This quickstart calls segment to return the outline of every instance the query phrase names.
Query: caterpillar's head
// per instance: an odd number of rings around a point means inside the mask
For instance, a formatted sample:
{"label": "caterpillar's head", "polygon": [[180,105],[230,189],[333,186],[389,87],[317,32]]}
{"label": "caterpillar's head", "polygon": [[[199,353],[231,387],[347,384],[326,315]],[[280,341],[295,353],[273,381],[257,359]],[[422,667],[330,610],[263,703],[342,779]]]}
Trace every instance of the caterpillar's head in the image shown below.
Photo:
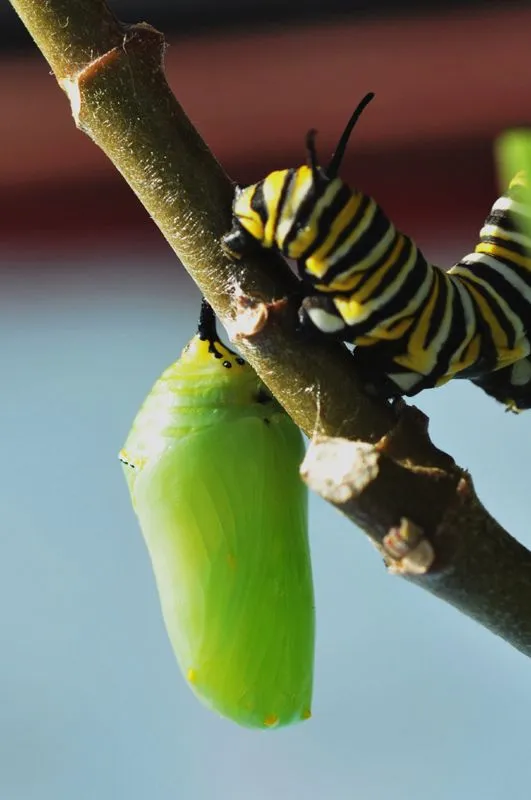
{"label": "caterpillar's head", "polygon": [[231,230],[222,239],[222,246],[230,257],[238,259],[258,246],[266,248],[277,246],[284,254],[297,259],[298,254],[283,246],[284,232],[289,230],[300,214],[300,206],[308,201],[315,203],[337,177],[350,135],[363,110],[374,97],[374,93],[368,93],[357,106],[341,136],[335,151],[327,167],[319,166],[315,142],[316,132],[313,128],[306,135],[307,165],[298,168],[274,171],[261,181],[248,187],[236,189],[232,210],[233,224]]}

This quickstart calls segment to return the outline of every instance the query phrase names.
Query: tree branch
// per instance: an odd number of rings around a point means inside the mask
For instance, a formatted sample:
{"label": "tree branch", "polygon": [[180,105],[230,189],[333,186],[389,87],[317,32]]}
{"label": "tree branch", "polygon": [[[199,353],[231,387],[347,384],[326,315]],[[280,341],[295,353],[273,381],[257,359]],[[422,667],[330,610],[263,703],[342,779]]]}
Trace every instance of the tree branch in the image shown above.
{"label": "tree branch", "polygon": [[147,24],[126,25],[116,20],[102,0],[11,0],[51,67],[70,101],[75,123],[101,147],[130,185],[255,370],[304,432],[334,439],[315,439],[302,469],[308,483],[355,521],[373,540],[396,571],[454,605],[531,656],[531,554],[496,523],[478,501],[468,476],[428,440],[425,418],[414,411],[396,410],[365,395],[358,381],[347,348],[317,341],[310,344],[295,333],[293,302],[286,300],[297,284],[283,260],[265,252],[237,267],[221,253],[220,238],[229,228],[233,186],[191,124],[168,87],[163,72],[164,37]]}

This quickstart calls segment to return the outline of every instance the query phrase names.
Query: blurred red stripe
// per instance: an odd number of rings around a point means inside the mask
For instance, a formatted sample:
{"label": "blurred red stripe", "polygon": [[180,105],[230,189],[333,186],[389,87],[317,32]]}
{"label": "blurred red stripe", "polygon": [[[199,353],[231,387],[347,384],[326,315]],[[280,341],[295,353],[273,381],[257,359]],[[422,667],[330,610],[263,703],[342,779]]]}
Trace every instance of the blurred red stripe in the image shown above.
{"label": "blurred red stripe", "polygon": [[[169,82],[183,106],[225,167],[239,179],[254,179],[271,168],[301,161],[304,132],[313,125],[320,130],[319,147],[328,153],[354,104],[369,89],[378,94],[358,129],[346,167],[347,178],[352,164],[356,183],[409,218],[422,213],[428,221],[453,210],[463,218],[467,207],[474,211],[491,185],[490,141],[504,126],[525,121],[531,89],[531,72],[528,67],[528,33],[531,28],[531,9],[504,9],[473,14],[327,26],[247,35],[206,37],[174,42],[167,50],[166,63]],[[120,222],[140,235],[139,219],[146,219],[104,155],[74,127],[67,101],[39,55],[33,58],[5,60],[0,71],[0,94],[3,110],[0,122],[0,201],[2,208],[1,239],[21,236],[17,229],[55,232],[83,228],[112,236]],[[451,199],[462,181],[457,204]],[[435,209],[427,210],[432,196]]]}

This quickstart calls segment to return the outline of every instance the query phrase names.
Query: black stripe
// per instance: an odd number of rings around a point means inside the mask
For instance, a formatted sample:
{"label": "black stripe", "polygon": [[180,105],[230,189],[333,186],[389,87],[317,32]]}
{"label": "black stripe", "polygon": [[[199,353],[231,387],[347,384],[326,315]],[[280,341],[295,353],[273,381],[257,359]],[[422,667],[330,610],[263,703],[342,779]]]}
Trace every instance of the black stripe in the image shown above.
{"label": "black stripe", "polygon": [[264,225],[266,224],[268,217],[268,212],[264,197],[263,186],[264,181],[261,181],[256,184],[251,198],[250,207],[258,216],[263,224]]}
{"label": "black stripe", "polygon": [[346,226],[338,237],[334,248],[334,252],[341,247],[345,240],[351,235],[352,231],[356,229],[372,201],[370,197],[364,194],[357,209]]}
{"label": "black stripe", "polygon": [[[482,236],[480,240],[481,243],[495,245],[522,256],[527,256],[527,249],[520,244],[509,240],[503,239],[498,236],[492,235]],[[488,253],[491,257],[499,259],[499,256]]]}
{"label": "black stripe", "polygon": [[[495,368],[498,360],[497,350],[491,329],[485,320],[482,315],[482,311],[475,297],[470,291],[467,280],[462,280],[460,276],[456,276],[464,290],[468,293],[473,306],[476,323],[476,332],[479,336],[479,341],[480,347],[478,356],[471,366],[462,371],[455,376],[458,378],[473,378],[490,371]],[[467,358],[469,349],[474,345],[472,340],[464,352],[463,357]],[[463,306],[463,315],[467,312]]]}
{"label": "black stripe", "polygon": [[[441,343],[437,358],[436,364],[430,375],[434,385],[438,380],[449,372],[451,366],[456,359],[457,350],[460,350],[467,336],[467,312],[459,291],[454,287],[451,312],[451,324],[446,339]],[[450,278],[441,272],[446,293],[450,290],[450,286],[452,282]]]}
{"label": "black stripe", "polygon": [[374,216],[369,226],[352,245],[344,256],[339,261],[329,268],[326,275],[326,282],[330,282],[339,275],[348,271],[361,262],[367,255],[385,235],[389,230],[391,223],[382,211],[378,205]]}
{"label": "black stripe", "polygon": [[288,193],[292,185],[294,177],[296,173],[296,169],[290,169],[285,176],[281,190],[274,221],[273,222],[273,241],[276,242],[276,235],[279,222],[282,218],[283,211]]}
{"label": "black stripe", "polygon": [[349,188],[346,184],[342,184],[338,192],[329,205],[324,208],[318,217],[315,205],[312,212],[304,222],[297,221],[300,229],[309,223],[315,224],[317,228],[317,235],[300,257],[300,261],[304,262],[325,243],[329,236],[331,226],[337,217],[351,198],[351,193]]}
{"label": "black stripe", "polygon": [[[525,229],[528,224],[531,213],[521,213],[511,208],[502,210],[492,208],[485,221],[485,225],[495,225],[509,232],[520,232]],[[526,197],[519,186],[520,191],[516,191],[512,190],[508,195],[504,195],[503,198],[511,200],[526,208],[527,204]]]}
{"label": "black stripe", "polygon": [[[426,276],[426,263],[423,258],[418,260],[395,292],[383,305],[378,307],[364,322],[346,326],[348,331],[356,338],[365,335],[388,319],[397,315],[405,308],[409,301],[419,290]],[[422,306],[412,313],[417,316],[428,299],[424,299]],[[430,291],[426,297],[429,298]],[[407,336],[411,335],[408,331]]]}
{"label": "black stripe", "polygon": [[[412,243],[407,237],[404,237],[404,245],[395,259],[381,276],[380,280],[372,292],[366,297],[366,302],[374,300],[377,295],[382,293],[392,283],[398,278],[411,253]],[[350,288],[342,290],[335,288],[333,292],[333,296],[345,297],[360,293],[365,285],[378,271],[389,257],[397,242],[398,233],[393,239],[387,249],[375,263],[374,265],[358,273],[358,279],[355,289]],[[329,271],[319,283],[329,284],[333,279]]]}
{"label": "black stripe", "polygon": [[436,294],[434,306],[429,321],[428,328],[426,333],[425,344],[425,349],[433,349],[433,341],[440,329],[442,325],[447,305],[448,295],[450,288],[450,283],[446,275],[438,268],[434,268],[434,272],[436,283]]}
{"label": "black stripe", "polygon": [[[493,296],[483,286],[460,274],[459,277],[467,288],[472,285],[479,295],[484,298],[489,308],[507,337],[507,347],[511,348],[515,346],[515,332],[512,326]],[[493,331],[487,321],[483,316],[479,305],[477,305],[478,311],[478,320],[481,325],[482,338],[488,330],[493,341],[496,344]],[[493,282],[489,277],[488,282],[494,289]],[[475,300],[474,295],[471,294],[472,300]]]}
{"label": "black stripe", "polygon": [[[413,268],[408,274],[398,290],[384,306],[385,314],[386,319],[392,317],[400,313],[407,305],[409,301],[418,291],[426,278],[427,266],[423,256],[421,260],[417,260]],[[425,305],[430,299],[434,278],[430,287],[424,299],[421,304],[416,310],[412,312],[415,318],[418,319]]]}
{"label": "black stripe", "polygon": [[[503,274],[499,273],[487,264],[480,262],[474,262],[473,265],[465,265],[469,267],[473,266],[477,268],[470,270],[476,275],[483,278],[506,303],[523,322],[525,332],[531,329],[531,305],[524,297],[519,290],[512,285]],[[506,258],[494,257],[497,262],[505,267],[508,272],[512,272],[522,280],[531,289],[531,272],[519,267]],[[500,315],[504,313],[500,308]]]}
{"label": "black stripe", "polygon": [[[305,226],[314,209],[317,199],[322,195],[329,183],[323,177],[323,181],[317,186],[313,183],[295,211],[291,227],[284,240],[282,252],[289,257],[289,249],[301,228]],[[293,170],[292,180],[295,180],[301,168]]]}
{"label": "black stripe", "polygon": [[[357,210],[347,225],[340,234],[333,249],[332,256],[337,250],[350,235],[352,231],[356,229],[371,202],[371,198],[367,196],[363,196],[361,203]],[[321,278],[315,280],[328,286],[334,279],[338,273],[335,266],[329,268]],[[350,295],[351,289],[344,290],[336,289],[335,292],[339,295]],[[365,272],[361,277],[361,283],[357,285],[360,286],[371,276]]]}
{"label": "black stripe", "polygon": [[[504,300],[513,312],[519,317],[523,324],[523,328],[526,332],[531,329],[531,305],[513,285],[501,274],[490,269],[488,275],[488,281],[498,296]],[[503,259],[497,259],[505,266],[508,271],[514,268]],[[503,314],[502,309],[499,313]]]}
{"label": "black stripe", "polygon": [[[402,248],[397,259],[393,261],[385,272],[381,275],[378,283],[367,297],[365,303],[374,300],[395,279],[402,268],[409,254],[408,248]],[[354,290],[350,289],[341,290],[335,289],[334,294],[340,296],[358,295],[363,289],[365,285],[378,271],[386,261],[396,244],[397,237],[395,237],[387,249],[373,266],[364,270],[358,274],[358,279]],[[322,282],[329,283],[331,279]]]}
{"label": "black stripe", "polygon": [[507,230],[509,232],[515,232],[518,230],[514,218],[517,214],[509,214],[507,210],[497,210],[491,212],[486,219],[484,225],[493,225],[503,230]]}
{"label": "black stripe", "polygon": [[[531,270],[512,261],[512,259],[498,256],[493,256],[496,260],[505,266],[510,270],[527,286],[531,286]],[[485,269],[492,271],[492,268],[482,262],[481,266]],[[477,274],[483,274],[479,270]]]}
{"label": "black stripe", "polygon": [[[486,392],[500,401],[505,403],[512,400],[520,410],[531,408],[531,381],[519,386],[514,385],[511,380],[512,376],[512,369],[514,365],[509,366],[495,371],[474,380],[474,383],[482,388]],[[528,356],[521,361],[531,361],[531,357]]]}
{"label": "black stripe", "polygon": [[[415,246],[409,238],[404,236],[404,245],[397,257],[383,275],[375,291],[381,294],[386,291],[389,286],[398,279],[407,262],[411,255],[412,250]],[[418,249],[416,260],[411,269],[418,272],[420,276],[420,269],[427,270],[427,263]],[[389,253],[396,244],[398,233],[393,240],[391,246],[376,263],[375,267],[370,269],[373,273],[383,264],[388,257]],[[367,298],[369,300],[374,300],[375,293]]]}

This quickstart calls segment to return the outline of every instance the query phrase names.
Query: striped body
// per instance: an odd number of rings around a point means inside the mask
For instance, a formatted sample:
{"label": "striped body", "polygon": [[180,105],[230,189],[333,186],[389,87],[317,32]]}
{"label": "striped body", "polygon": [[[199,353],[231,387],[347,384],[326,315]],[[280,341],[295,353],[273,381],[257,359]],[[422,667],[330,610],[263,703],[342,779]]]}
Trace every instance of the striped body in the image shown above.
{"label": "striped body", "polygon": [[226,237],[226,248],[239,255],[233,243],[249,237],[296,260],[305,291],[300,315],[324,334],[356,344],[354,358],[367,386],[383,396],[413,395],[425,388],[439,386],[454,377],[469,378],[513,409],[531,407],[531,242],[521,231],[518,218],[531,215],[519,196],[525,179],[520,173],[514,180],[507,194],[496,201],[481,231],[478,247],[447,272],[427,261],[411,239],[397,231],[373,199],[348,187],[339,177],[331,177],[315,164],[271,173],[262,181],[237,193],[233,206],[234,228]]}

